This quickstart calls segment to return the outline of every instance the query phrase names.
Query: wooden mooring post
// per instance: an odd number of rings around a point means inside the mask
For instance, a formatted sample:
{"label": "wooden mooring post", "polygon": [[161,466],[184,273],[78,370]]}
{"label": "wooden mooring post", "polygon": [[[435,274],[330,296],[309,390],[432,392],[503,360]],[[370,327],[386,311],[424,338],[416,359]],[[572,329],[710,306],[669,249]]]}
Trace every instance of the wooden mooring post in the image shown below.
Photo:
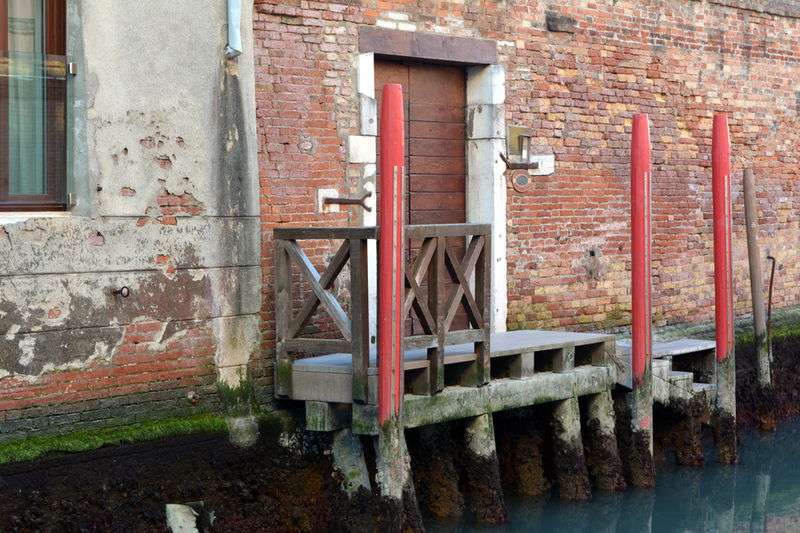
{"label": "wooden mooring post", "polygon": [[719,461],[725,463],[735,463],[738,459],[736,439],[736,414],[735,365],[733,319],[732,259],[731,250],[731,223],[730,146],[727,115],[723,114],[715,114],[713,121],[712,144],[712,171],[714,239],[716,350],[717,365],[716,376],[717,383],[714,428]]}
{"label": "wooden mooring post", "polygon": [[651,274],[651,177],[649,124],[647,114],[636,114],[633,118],[631,153],[631,202],[632,268],[632,380],[633,390],[628,396],[625,403],[630,415],[630,431],[629,450],[622,450],[630,463],[628,471],[631,485],[641,487],[650,487],[654,485],[652,405],[653,401],[652,376]]}
{"label": "wooden mooring post", "polygon": [[378,261],[379,270],[378,325],[378,417],[379,427],[376,481],[382,497],[388,500],[396,518],[389,520],[386,526],[408,529],[418,529],[421,525],[402,419],[402,404],[404,393],[404,361],[403,348],[404,328],[403,307],[405,284],[403,205],[404,159],[404,120],[402,86],[398,84],[387,84],[383,86],[380,132],[380,189]]}
{"label": "wooden mooring post", "polygon": [[749,264],[753,320],[754,324],[755,349],[758,384],[757,394],[760,422],[762,429],[771,431],[775,429],[774,401],[772,388],[770,363],[772,358],[771,347],[767,342],[763,277],[761,266],[761,257],[758,242],[758,217],[757,198],[754,181],[754,174],[752,169],[745,169],[743,175],[744,202]]}
{"label": "wooden mooring post", "polygon": [[403,393],[403,349],[404,327],[403,312],[405,263],[403,253],[404,116],[401,84],[386,84],[383,89],[383,95],[380,136],[381,160],[380,168],[379,245],[379,305],[378,352],[379,380],[378,409],[380,425],[400,416]]}

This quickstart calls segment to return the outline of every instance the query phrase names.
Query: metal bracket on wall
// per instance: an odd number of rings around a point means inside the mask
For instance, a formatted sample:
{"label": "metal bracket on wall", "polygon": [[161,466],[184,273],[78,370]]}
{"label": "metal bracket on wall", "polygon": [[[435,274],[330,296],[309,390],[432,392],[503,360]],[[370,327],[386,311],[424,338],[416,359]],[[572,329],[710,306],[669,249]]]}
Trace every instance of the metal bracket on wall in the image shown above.
{"label": "metal bracket on wall", "polygon": [[372,191],[368,191],[360,198],[346,198],[348,197],[341,198],[331,197],[327,197],[323,199],[323,204],[328,205],[334,204],[353,205],[357,205],[362,207],[368,212],[372,212],[372,207],[366,204],[366,199],[372,197]]}
{"label": "metal bracket on wall", "polygon": [[500,153],[499,155],[506,165],[508,169],[539,169],[539,162],[513,162],[508,159],[504,154]]}
{"label": "metal bracket on wall", "polygon": [[[539,168],[539,162],[530,162],[531,156],[531,135],[529,129],[521,126],[509,126],[507,140],[507,155],[501,153],[500,156],[506,165],[508,169],[519,169],[530,170]],[[519,161],[511,161],[512,156]]]}

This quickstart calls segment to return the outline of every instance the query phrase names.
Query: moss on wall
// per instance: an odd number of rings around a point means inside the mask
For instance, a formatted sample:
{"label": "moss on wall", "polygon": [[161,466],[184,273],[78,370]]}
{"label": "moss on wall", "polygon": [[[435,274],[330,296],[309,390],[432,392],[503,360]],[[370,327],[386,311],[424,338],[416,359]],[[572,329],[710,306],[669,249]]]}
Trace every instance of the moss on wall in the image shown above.
{"label": "moss on wall", "polygon": [[104,446],[125,444],[193,433],[227,433],[227,428],[223,418],[212,414],[199,414],[183,417],[176,417],[90,431],[84,431],[61,435],[33,438],[10,442],[0,443],[0,464],[33,460],[45,454],[57,452],[80,452],[99,448]]}

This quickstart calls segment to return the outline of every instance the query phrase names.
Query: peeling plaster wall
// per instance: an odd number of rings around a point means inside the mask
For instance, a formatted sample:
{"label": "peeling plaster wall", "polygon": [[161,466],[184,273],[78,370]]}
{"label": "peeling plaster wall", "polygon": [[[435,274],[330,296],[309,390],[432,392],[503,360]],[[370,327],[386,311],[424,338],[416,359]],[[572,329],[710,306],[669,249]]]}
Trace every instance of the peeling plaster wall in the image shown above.
{"label": "peeling plaster wall", "polygon": [[[72,157],[77,206],[67,214],[0,214],[0,442],[33,431],[70,431],[96,423],[128,422],[131,416],[118,417],[120,408],[137,420],[160,415],[214,409],[218,405],[216,381],[235,389],[256,360],[261,277],[252,36],[251,5],[244,1],[242,27],[245,53],[233,61],[224,59],[227,25],[225,3],[211,0],[136,1],[70,0],[68,47],[79,71],[74,80],[74,149]],[[127,286],[129,297],[114,292]]]}

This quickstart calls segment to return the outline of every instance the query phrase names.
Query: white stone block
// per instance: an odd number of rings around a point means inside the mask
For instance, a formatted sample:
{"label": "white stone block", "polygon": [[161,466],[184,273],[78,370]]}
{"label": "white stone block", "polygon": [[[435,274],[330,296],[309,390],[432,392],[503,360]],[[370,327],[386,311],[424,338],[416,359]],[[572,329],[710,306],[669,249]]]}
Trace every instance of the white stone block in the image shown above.
{"label": "white stone block", "polygon": [[[374,182],[369,181],[364,183],[363,194],[371,193],[371,195],[364,199],[364,203],[366,207],[372,209],[369,212],[364,209],[365,214],[364,218],[375,218],[376,210],[376,197],[375,186]],[[370,224],[366,224],[366,219],[365,221],[365,225],[373,225],[375,222],[370,221]]]}
{"label": "white stone block", "polygon": [[167,526],[172,533],[200,533],[197,524],[197,519],[198,515],[192,508],[187,505],[177,504],[166,504],[166,518]]}
{"label": "white stone block", "polygon": [[361,94],[359,96],[359,108],[360,131],[361,135],[373,136],[377,136],[377,104],[375,98],[374,98]]}
{"label": "white stone block", "polygon": [[348,145],[349,163],[353,164],[358,163],[376,163],[376,137],[372,136],[354,135],[348,136]]}
{"label": "white stone block", "polygon": [[366,205],[371,207],[373,211],[368,211],[364,209],[360,210],[361,214],[361,224],[368,226],[377,224],[377,211],[376,207],[377,203],[376,184],[376,164],[364,164],[363,169],[362,187],[364,192],[372,192],[372,196],[365,200]]}
{"label": "white stone block", "polygon": [[467,184],[466,193],[467,221],[474,223],[489,223],[493,224],[492,237],[492,259],[493,263],[492,276],[492,331],[505,331],[507,310],[506,263],[506,198],[505,164],[498,155],[505,149],[505,141],[501,139],[478,139],[467,141]]}
{"label": "white stone block", "polygon": [[324,204],[324,198],[339,198],[339,193],[337,189],[329,189],[321,188],[317,190],[317,213],[324,213],[339,212],[339,204]]}
{"label": "white stone block", "polygon": [[388,18],[393,20],[402,21],[408,21],[410,16],[406,13],[393,11],[388,11],[387,14]]}
{"label": "white stone block", "polygon": [[467,105],[488,104],[503,104],[505,99],[505,73],[503,65],[490,65],[488,66],[471,67],[467,69]]}
{"label": "white stone block", "polygon": [[532,155],[529,161],[538,163],[538,168],[529,171],[529,175],[549,175],[554,173],[555,165],[555,158],[553,154],[544,154],[540,155]]}
{"label": "white stone block", "polygon": [[[505,165],[499,156],[505,145],[504,141],[500,139],[477,139],[467,141],[467,173],[469,178],[467,182],[468,208],[472,213],[480,212],[487,215],[477,218],[472,218],[469,222],[490,222],[493,217],[488,215],[491,211],[491,206],[489,201],[494,193],[494,188],[492,176],[502,175],[505,169]],[[470,194],[474,192],[474,197],[470,198]],[[473,203],[470,210],[470,199]]]}
{"label": "white stone block", "polygon": [[359,94],[371,98],[375,98],[374,77],[374,53],[362,53],[357,56],[357,90]]}
{"label": "white stone block", "polygon": [[397,29],[397,23],[389,20],[381,19],[377,19],[376,22],[376,26],[385,28],[390,29]]}
{"label": "white stone block", "polygon": [[505,137],[505,107],[501,104],[496,105],[484,104],[472,105],[467,107],[467,139],[497,139]]}
{"label": "white stone block", "polygon": [[[218,369],[233,368],[244,371],[251,356],[257,350],[260,340],[258,332],[258,317],[250,315],[231,317],[221,317],[213,319],[213,329],[217,347],[215,359]],[[239,387],[241,380],[234,374],[231,382],[226,382],[229,387]]]}

